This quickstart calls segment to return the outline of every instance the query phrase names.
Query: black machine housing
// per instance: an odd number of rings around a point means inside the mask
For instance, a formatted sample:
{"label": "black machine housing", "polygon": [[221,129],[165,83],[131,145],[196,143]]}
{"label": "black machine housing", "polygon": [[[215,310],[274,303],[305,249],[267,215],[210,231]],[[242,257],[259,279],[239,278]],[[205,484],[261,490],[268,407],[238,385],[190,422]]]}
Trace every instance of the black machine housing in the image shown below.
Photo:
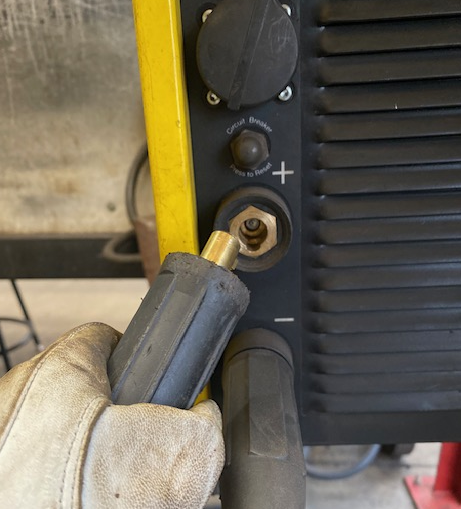
{"label": "black machine housing", "polygon": [[[288,341],[293,355],[296,396],[303,440],[305,444],[394,443],[461,440],[461,153],[461,3],[453,0],[289,0],[279,12],[271,4],[272,14],[265,14],[263,3],[274,4],[277,0],[222,0],[211,3],[198,0],[181,1],[200,233],[202,245],[215,224],[225,227],[230,218],[219,214],[232,198],[237,211],[269,195],[290,213],[277,242],[288,244],[281,257],[258,271],[236,271],[252,293],[250,306],[238,330],[260,327],[275,331]],[[263,134],[268,140],[270,155],[255,170],[236,167],[229,144],[245,129]],[[210,72],[210,62],[198,55],[197,42],[205,25],[225,15],[225,4],[233,3],[233,8],[241,7],[241,23],[248,30],[242,35],[232,22],[228,29],[216,29],[221,39],[199,52],[219,52],[219,67]],[[272,54],[281,37],[270,38],[277,19],[291,22],[294,30],[287,35],[289,52],[296,53],[293,71],[288,64],[275,76]],[[225,89],[216,76],[247,78],[242,90]],[[232,47],[247,39],[240,49],[240,62],[233,51],[221,58],[227,43]],[[256,11],[270,26],[253,26]],[[267,52],[260,50],[263,40],[276,44]],[[212,83],[229,96],[220,101],[218,91],[209,88]],[[270,96],[278,79],[281,90]],[[269,211],[270,202],[255,204]],[[210,8],[205,23],[201,15]],[[287,100],[287,85],[293,94]]]}

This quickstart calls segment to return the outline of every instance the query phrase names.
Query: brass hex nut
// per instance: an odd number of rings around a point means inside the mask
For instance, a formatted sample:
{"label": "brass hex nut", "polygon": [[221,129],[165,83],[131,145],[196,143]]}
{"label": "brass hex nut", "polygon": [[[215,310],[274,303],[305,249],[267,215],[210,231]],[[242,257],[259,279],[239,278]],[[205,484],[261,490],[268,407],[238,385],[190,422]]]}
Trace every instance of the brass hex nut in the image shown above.
{"label": "brass hex nut", "polygon": [[234,217],[229,222],[229,229],[231,234],[239,240],[240,244],[240,254],[250,257],[256,258],[268,252],[277,245],[277,220],[275,216],[252,205],[250,205]]}

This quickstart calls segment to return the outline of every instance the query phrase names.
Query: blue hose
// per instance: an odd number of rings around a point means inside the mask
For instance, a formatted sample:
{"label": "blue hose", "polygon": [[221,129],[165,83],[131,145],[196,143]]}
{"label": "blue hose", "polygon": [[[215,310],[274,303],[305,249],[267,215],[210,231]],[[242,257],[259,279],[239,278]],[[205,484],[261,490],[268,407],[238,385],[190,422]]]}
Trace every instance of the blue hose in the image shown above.
{"label": "blue hose", "polygon": [[320,469],[314,466],[307,461],[307,458],[309,447],[304,447],[306,469],[307,475],[312,478],[322,480],[339,480],[351,477],[361,472],[373,463],[380,451],[381,447],[379,444],[375,444],[370,446],[370,447],[358,462],[345,469],[333,471]]}

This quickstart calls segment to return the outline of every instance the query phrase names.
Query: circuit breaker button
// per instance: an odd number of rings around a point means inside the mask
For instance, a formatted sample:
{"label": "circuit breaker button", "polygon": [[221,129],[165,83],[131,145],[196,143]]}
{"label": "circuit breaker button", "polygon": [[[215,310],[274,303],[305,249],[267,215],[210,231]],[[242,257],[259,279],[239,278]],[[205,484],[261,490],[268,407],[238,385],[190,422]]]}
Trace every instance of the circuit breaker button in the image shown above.
{"label": "circuit breaker button", "polygon": [[269,149],[267,137],[263,134],[252,130],[243,130],[237,137],[233,139],[230,145],[231,150],[235,166],[240,169],[249,171],[257,168],[263,164],[269,157]]}

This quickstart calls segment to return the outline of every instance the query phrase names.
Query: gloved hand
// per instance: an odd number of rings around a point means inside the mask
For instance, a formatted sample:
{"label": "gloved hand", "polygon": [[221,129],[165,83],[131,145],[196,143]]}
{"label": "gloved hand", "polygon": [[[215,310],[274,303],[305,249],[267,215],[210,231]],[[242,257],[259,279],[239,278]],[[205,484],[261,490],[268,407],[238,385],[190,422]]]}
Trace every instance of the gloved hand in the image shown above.
{"label": "gloved hand", "polygon": [[106,363],[120,336],[115,330],[106,325],[93,323],[81,326],[64,335],[46,350],[29,361],[17,366],[0,379],[0,508],[147,508],[170,509],[200,508],[204,506],[220,475],[224,458],[220,413],[215,403],[210,401],[200,404],[188,411],[148,404],[121,406],[111,404]]}

